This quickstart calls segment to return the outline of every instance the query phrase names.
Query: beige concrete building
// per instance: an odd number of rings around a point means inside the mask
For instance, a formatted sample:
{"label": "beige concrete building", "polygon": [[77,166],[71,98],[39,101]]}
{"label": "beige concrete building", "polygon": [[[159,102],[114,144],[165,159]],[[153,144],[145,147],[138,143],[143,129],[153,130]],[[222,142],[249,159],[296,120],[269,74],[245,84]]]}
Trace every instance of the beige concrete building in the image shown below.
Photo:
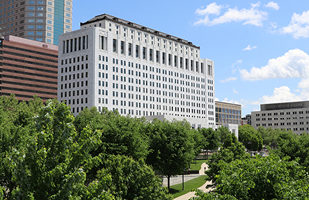
{"label": "beige concrete building", "polygon": [[0,36],[12,35],[42,42],[58,45],[59,35],[68,32],[72,31],[72,4],[73,0],[0,0]]}
{"label": "beige concrete building", "polygon": [[241,106],[242,105],[223,102],[216,101],[215,103],[216,111],[216,125],[223,125],[234,124],[241,125]]}
{"label": "beige concrete building", "polygon": [[252,120],[252,126],[256,129],[261,126],[265,128],[282,129],[290,130],[297,134],[301,134],[305,132],[308,133],[309,131],[309,101],[301,101],[299,102],[273,103],[274,104],[260,104],[260,110],[262,111],[257,111],[251,112]]}

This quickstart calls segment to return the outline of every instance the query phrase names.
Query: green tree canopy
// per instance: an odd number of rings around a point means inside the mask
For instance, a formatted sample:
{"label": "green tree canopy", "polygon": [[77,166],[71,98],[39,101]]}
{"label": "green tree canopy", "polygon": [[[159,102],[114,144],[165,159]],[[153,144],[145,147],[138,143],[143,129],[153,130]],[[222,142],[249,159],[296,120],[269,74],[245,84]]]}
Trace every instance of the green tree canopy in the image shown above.
{"label": "green tree canopy", "polygon": [[250,125],[246,124],[239,127],[239,141],[242,142],[245,147],[250,150],[256,151],[260,151],[263,147],[263,140],[260,134]]}
{"label": "green tree canopy", "polygon": [[184,170],[188,168],[195,155],[194,148],[194,142],[192,137],[190,133],[190,129],[186,126],[183,126],[183,122],[170,122],[166,121],[162,122],[158,120],[154,120],[153,123],[148,123],[148,129],[150,136],[150,140],[149,153],[147,157],[146,163],[152,165],[155,170],[167,176],[168,180],[168,189],[169,187],[169,181],[171,176],[175,175],[182,174]]}
{"label": "green tree canopy", "polygon": [[308,189],[309,179],[308,175],[305,171],[297,162],[293,161],[290,162],[285,159],[281,159],[277,156],[271,155],[263,158],[259,156],[255,159],[250,159],[236,160],[229,163],[225,162],[220,163],[222,169],[219,173],[217,180],[216,193],[231,195],[238,199],[250,199],[254,200],[267,199],[305,199],[309,198],[309,187]]}

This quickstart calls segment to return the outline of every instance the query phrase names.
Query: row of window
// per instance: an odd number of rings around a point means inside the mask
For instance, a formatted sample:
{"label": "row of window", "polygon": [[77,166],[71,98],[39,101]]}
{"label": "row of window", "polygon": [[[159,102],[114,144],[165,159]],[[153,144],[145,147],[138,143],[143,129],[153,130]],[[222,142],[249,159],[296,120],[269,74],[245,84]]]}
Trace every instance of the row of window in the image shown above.
{"label": "row of window", "polygon": [[63,43],[63,54],[68,53],[74,52],[82,50],[88,49],[88,35],[84,36],[83,36],[68,40],[64,40]]}
{"label": "row of window", "polygon": [[[298,114],[302,114],[306,113],[304,114],[309,114],[309,111],[304,111],[306,112],[302,111],[298,111],[298,112],[296,111],[292,111],[294,112],[289,112],[283,113],[285,112],[275,113],[267,113],[267,116],[272,116],[272,114],[276,116],[277,115],[285,115],[283,114],[289,115],[294,114],[292,115]],[[261,116],[266,116],[266,113],[262,113]],[[260,113],[257,113],[256,115],[257,117],[260,116]]]}
{"label": "row of window", "polygon": [[[205,63],[200,63],[196,60],[195,64],[193,60],[190,60],[187,58],[180,57],[176,55],[172,56],[172,54],[168,54],[164,52],[160,53],[160,51],[145,47],[142,47],[142,51],[141,52],[141,47],[139,45],[135,45],[135,50],[133,50],[133,46],[132,43],[128,43],[128,47],[126,47],[126,43],[124,41],[120,41],[120,51],[119,53],[118,43],[117,39],[113,39],[113,52],[122,54],[126,54],[133,57],[135,52],[135,57],[137,58],[141,58],[147,60],[172,66],[172,61],[174,66],[175,67],[184,68],[187,70],[191,69],[191,71],[199,72],[201,73],[205,73],[204,64]],[[208,64],[208,75],[212,76],[212,66]],[[103,47],[106,46],[103,42]]]}
{"label": "row of window", "polygon": [[[173,46],[176,52],[179,49],[182,54],[184,49],[186,51],[186,55],[188,55],[188,50],[191,50],[191,56],[193,56],[194,50],[193,48],[190,48],[187,46],[177,42],[168,41],[165,39],[160,38],[162,37],[156,37],[157,41],[155,39],[155,36],[147,33],[143,33],[134,29],[130,29],[126,27],[123,27],[123,31],[118,27],[121,27],[117,24],[115,24],[115,30],[114,30],[116,35],[124,33],[123,34],[124,37],[129,36],[131,36],[131,39],[137,38],[138,42],[144,40],[146,44],[148,40],[151,44],[151,45],[155,45],[156,41],[159,48],[161,43],[165,49],[168,46],[171,51]],[[177,39],[178,41],[182,39],[178,38],[175,38],[168,35],[165,37]],[[109,31],[112,31],[112,25],[113,24],[109,23]],[[198,57],[198,49],[195,49],[196,57]],[[141,29],[147,30],[146,26]],[[98,25],[100,28],[101,27],[101,23],[99,23]],[[94,24],[94,27],[96,27],[97,25],[98,24]],[[88,26],[91,27],[91,26],[92,25]],[[137,34],[134,33],[136,32]],[[188,43],[191,44],[193,43]]]}

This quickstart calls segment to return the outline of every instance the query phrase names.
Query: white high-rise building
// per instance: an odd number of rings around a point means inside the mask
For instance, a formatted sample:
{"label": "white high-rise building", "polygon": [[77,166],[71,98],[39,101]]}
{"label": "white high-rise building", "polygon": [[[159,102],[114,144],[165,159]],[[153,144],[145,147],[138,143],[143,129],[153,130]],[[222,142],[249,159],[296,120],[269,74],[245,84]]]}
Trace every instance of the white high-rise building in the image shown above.
{"label": "white high-rise building", "polygon": [[58,101],[65,101],[71,106],[72,112],[76,114],[85,108],[96,106],[100,112],[103,107],[113,110],[117,109],[121,115],[130,115],[134,117],[140,117],[144,116],[148,119],[157,118],[170,120],[175,119],[180,120],[185,119],[191,123],[193,127],[215,127],[215,108],[214,65],[213,61],[200,58],[200,48],[185,40],[121,19],[103,13],[80,25],[82,29],[60,35],[59,40]]}

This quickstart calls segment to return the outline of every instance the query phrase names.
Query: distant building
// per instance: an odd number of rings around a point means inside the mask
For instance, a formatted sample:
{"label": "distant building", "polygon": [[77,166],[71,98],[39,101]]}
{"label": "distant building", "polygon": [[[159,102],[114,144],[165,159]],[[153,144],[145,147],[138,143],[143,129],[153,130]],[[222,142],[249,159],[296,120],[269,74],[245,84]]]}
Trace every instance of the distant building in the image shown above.
{"label": "distant building", "polygon": [[14,0],[0,0],[0,36],[4,36],[11,35],[47,43],[54,44],[58,45],[59,35],[68,32],[72,31],[72,6],[73,0]]}
{"label": "distant building", "polygon": [[245,117],[241,118],[241,125],[243,125],[247,124],[251,125],[251,115],[249,114],[248,113]]}
{"label": "distant building", "polygon": [[261,126],[265,128],[281,129],[292,130],[294,133],[301,134],[304,132],[309,132],[309,101],[302,101],[298,102],[275,103],[271,104],[261,104],[260,107],[261,111],[257,111],[251,112],[252,120],[252,126],[256,129]]}
{"label": "distant building", "polygon": [[0,39],[0,96],[4,95],[9,96],[12,92],[18,100],[30,100],[35,94],[43,100],[57,98],[57,82],[58,60],[58,46],[30,40],[13,36],[6,36]]}
{"label": "distant building", "polygon": [[216,101],[215,103],[216,107],[216,125],[225,125],[232,124],[241,125],[241,106],[240,104],[236,104],[223,102]]}
{"label": "distant building", "polygon": [[215,105],[214,62],[200,57],[200,47],[196,46],[189,41],[122,19],[106,14],[101,14],[81,24],[81,29],[60,35],[59,43],[58,100],[64,101],[71,106],[72,113],[76,115],[86,107],[96,106],[100,112],[105,107],[109,110],[117,110],[122,115],[130,115],[134,117],[141,117],[152,118],[186,120],[191,123],[192,127],[215,127]]}

